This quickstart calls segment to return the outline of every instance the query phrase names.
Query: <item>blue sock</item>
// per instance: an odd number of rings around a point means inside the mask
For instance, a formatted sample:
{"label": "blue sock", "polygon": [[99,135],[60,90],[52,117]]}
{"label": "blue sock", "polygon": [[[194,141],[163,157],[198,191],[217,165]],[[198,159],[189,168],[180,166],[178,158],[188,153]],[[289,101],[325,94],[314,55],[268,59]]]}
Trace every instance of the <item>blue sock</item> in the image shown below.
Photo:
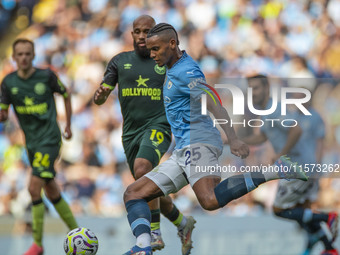
{"label": "blue sock", "polygon": [[[304,218],[305,210],[304,208],[295,208],[291,209],[287,209],[280,212],[274,214],[276,215],[283,218],[294,220],[301,224],[309,222],[311,220],[312,214],[309,216],[305,216]],[[308,212],[307,210],[306,212]]]}
{"label": "blue sock", "polygon": [[[266,180],[263,174],[259,172],[252,172],[251,174],[251,178],[256,187],[257,187],[261,184],[265,182],[266,182]],[[248,176],[247,176],[248,178],[250,177]]]}
{"label": "blue sock", "polygon": [[255,178],[252,173],[244,173],[246,174],[232,176],[232,177],[228,178],[217,185],[215,189],[214,188],[215,195],[220,207],[224,206],[231,201],[235,199],[239,198],[258,187],[261,183],[265,182],[264,176],[257,175]]}
{"label": "blue sock", "polygon": [[144,199],[137,199],[135,200],[131,200],[125,203],[125,206],[128,213],[128,220],[132,231],[135,237],[136,236],[137,237],[142,234],[145,233],[151,234],[151,226],[150,228],[151,215],[149,207],[147,203]]}
{"label": "blue sock", "polygon": [[311,209],[307,208],[305,208],[299,207],[301,208],[296,208],[284,210],[281,212],[275,214],[280,217],[281,217],[298,221],[301,225],[301,223],[318,222],[323,221],[327,222],[328,218],[328,215],[323,213],[313,213]]}
{"label": "blue sock", "polygon": [[328,220],[328,214],[324,213],[313,213],[312,220],[313,221],[322,221],[327,222]]}

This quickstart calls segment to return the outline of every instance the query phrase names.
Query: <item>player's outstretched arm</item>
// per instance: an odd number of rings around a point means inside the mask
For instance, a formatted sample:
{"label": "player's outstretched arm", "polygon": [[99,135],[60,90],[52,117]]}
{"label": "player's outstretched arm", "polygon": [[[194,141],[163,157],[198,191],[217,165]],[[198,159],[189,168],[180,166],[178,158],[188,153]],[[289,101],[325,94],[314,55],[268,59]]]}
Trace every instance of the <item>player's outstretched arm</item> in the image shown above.
{"label": "player's outstretched arm", "polygon": [[100,105],[106,102],[107,99],[111,92],[111,89],[102,85],[100,85],[100,86],[96,91],[94,95],[94,103],[98,105]]}
{"label": "player's outstretched arm", "polygon": [[[233,154],[237,156],[242,158],[246,158],[249,154],[249,147],[237,137],[233,127],[229,125],[225,124],[223,125],[221,125],[221,126],[227,137],[230,145],[230,149]],[[220,103],[216,103],[209,97],[207,97],[207,107],[209,111],[213,114],[216,119],[224,119],[228,121],[227,123],[230,123],[230,118],[227,111]],[[218,100],[215,101],[218,102]]]}
{"label": "player's outstretched arm", "polygon": [[302,133],[302,129],[298,125],[294,127],[291,127],[288,133],[288,134],[287,138],[286,143],[282,149],[278,156],[287,155],[297,142],[300,138]]}
{"label": "player's outstretched arm", "polygon": [[8,118],[8,110],[7,109],[5,110],[6,109],[1,109],[0,112],[0,122],[6,121]]}
{"label": "player's outstretched arm", "polygon": [[72,137],[71,125],[72,109],[71,100],[71,96],[68,92],[67,94],[68,95],[64,97],[64,101],[66,114],[66,125],[64,133],[64,137],[67,139],[71,139]]}

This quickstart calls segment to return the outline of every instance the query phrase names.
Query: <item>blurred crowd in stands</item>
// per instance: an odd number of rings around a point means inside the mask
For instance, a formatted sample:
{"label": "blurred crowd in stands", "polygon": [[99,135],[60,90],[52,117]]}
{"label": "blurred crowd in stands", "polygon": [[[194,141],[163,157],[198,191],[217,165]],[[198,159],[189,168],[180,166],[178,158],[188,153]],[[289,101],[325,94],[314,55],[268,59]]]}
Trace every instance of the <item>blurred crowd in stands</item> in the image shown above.
{"label": "blurred crowd in stands", "polygon": [[[107,63],[117,53],[132,49],[131,23],[140,14],[149,14],[159,22],[171,23],[179,32],[180,48],[186,50],[200,65],[210,84],[222,83],[231,77],[241,78],[250,73],[262,73],[273,77],[296,78],[309,78],[315,89],[313,104],[321,114],[326,124],[326,136],[323,163],[340,163],[340,24],[340,0],[181,0],[53,0],[27,1],[30,5],[23,14],[27,16],[26,22],[19,18],[22,13],[20,6],[24,1],[0,0],[0,38],[6,41],[6,30],[13,21],[22,29],[19,36],[34,39],[36,52],[35,65],[39,67],[48,67],[57,72],[60,78],[72,91],[73,109],[72,127],[74,136],[70,142],[64,141],[60,159],[56,165],[58,172],[57,179],[62,187],[64,196],[70,203],[76,215],[120,216],[124,211],[122,195],[127,185],[133,181],[127,165],[121,142],[122,119],[116,90],[103,106],[94,105],[92,99],[94,92],[99,85]],[[0,215],[12,214],[21,217],[31,204],[26,186],[30,173],[30,169],[24,146],[23,136],[12,113],[9,122],[0,125]],[[214,213],[239,216],[254,215],[270,212],[275,193],[276,183],[272,182]],[[321,210],[340,209],[340,178],[322,178],[320,182],[320,194],[313,207]],[[198,204],[190,188],[186,187],[173,197],[176,204],[183,212],[203,211]],[[251,155],[246,163],[265,162],[272,151],[267,143],[261,146],[251,147]],[[11,57],[11,41],[7,41],[6,58],[0,60],[0,80],[15,68]],[[231,156],[226,144],[223,157],[224,164],[245,164]],[[62,99],[56,98],[61,128],[65,119]]]}

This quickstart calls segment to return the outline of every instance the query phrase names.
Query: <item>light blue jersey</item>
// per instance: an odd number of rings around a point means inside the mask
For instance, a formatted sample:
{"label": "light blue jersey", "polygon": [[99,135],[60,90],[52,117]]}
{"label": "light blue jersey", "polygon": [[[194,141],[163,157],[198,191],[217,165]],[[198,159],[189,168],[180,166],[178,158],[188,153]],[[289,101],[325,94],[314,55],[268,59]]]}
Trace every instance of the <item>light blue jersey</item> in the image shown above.
{"label": "light blue jersey", "polygon": [[220,134],[216,127],[214,127],[211,118],[207,115],[201,115],[201,104],[200,99],[205,90],[210,90],[201,83],[206,83],[204,75],[195,61],[184,51],[182,57],[169,69],[167,71],[163,89],[163,93],[166,113],[169,124],[170,123],[172,132],[175,138],[176,145],[176,149],[180,149],[190,144],[203,143],[212,145],[222,149],[222,142]]}
{"label": "light blue jersey", "polygon": [[303,143],[303,145],[306,150],[301,156],[301,161],[307,163],[305,164],[309,164],[322,163],[317,161],[316,155],[317,151],[317,141],[325,137],[325,126],[323,121],[319,113],[312,108],[307,109],[313,115],[305,115],[301,113],[298,113],[295,115],[303,132],[298,142],[299,143]]}
{"label": "light blue jersey", "polygon": [[[278,103],[277,110],[273,113],[269,115],[260,117],[262,120],[269,119],[278,119],[279,121],[274,121],[274,127],[271,126],[272,122],[265,121],[265,125],[261,127],[261,132],[265,134],[272,145],[274,149],[275,153],[279,153],[282,149],[286,143],[290,127],[283,127],[280,122],[284,119],[293,119],[297,121],[299,125],[303,132],[298,141],[288,154],[291,159],[299,164],[316,164],[316,158],[317,140],[324,137],[325,131],[324,124],[319,114],[313,109],[309,109],[312,115],[305,115],[301,113],[289,113],[285,116],[281,116],[281,110],[280,103]],[[272,100],[270,99],[267,104],[266,109],[270,108],[272,104]]]}
{"label": "light blue jersey", "polygon": [[[269,115],[261,116],[261,118],[265,124],[261,128],[261,132],[264,133],[270,142],[275,152],[276,153],[280,153],[285,145],[287,140],[290,127],[284,127],[281,123],[282,120],[287,119],[296,119],[296,117],[291,114],[287,113],[285,116],[281,115],[281,107],[279,101],[276,109],[273,113]],[[302,156],[305,150],[306,146],[302,143],[297,142],[293,148],[292,148],[288,154],[292,161],[299,162],[297,163],[302,164],[305,162],[301,162]],[[270,109],[272,105],[272,99],[269,99],[265,109]],[[285,124],[286,125],[293,125],[293,121]],[[276,121],[265,121],[273,118]]]}

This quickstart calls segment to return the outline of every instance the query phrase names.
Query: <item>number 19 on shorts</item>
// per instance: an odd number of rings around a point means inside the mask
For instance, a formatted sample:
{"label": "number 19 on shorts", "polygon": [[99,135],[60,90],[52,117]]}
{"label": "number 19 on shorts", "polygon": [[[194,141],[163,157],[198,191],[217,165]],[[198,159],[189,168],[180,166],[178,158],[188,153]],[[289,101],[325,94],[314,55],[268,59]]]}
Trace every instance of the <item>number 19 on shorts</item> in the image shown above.
{"label": "number 19 on shorts", "polygon": [[154,142],[155,138],[157,139],[157,142],[155,142],[159,144],[158,145],[162,143],[164,140],[164,136],[162,132],[155,130],[157,129],[152,129],[151,131],[150,140]]}

